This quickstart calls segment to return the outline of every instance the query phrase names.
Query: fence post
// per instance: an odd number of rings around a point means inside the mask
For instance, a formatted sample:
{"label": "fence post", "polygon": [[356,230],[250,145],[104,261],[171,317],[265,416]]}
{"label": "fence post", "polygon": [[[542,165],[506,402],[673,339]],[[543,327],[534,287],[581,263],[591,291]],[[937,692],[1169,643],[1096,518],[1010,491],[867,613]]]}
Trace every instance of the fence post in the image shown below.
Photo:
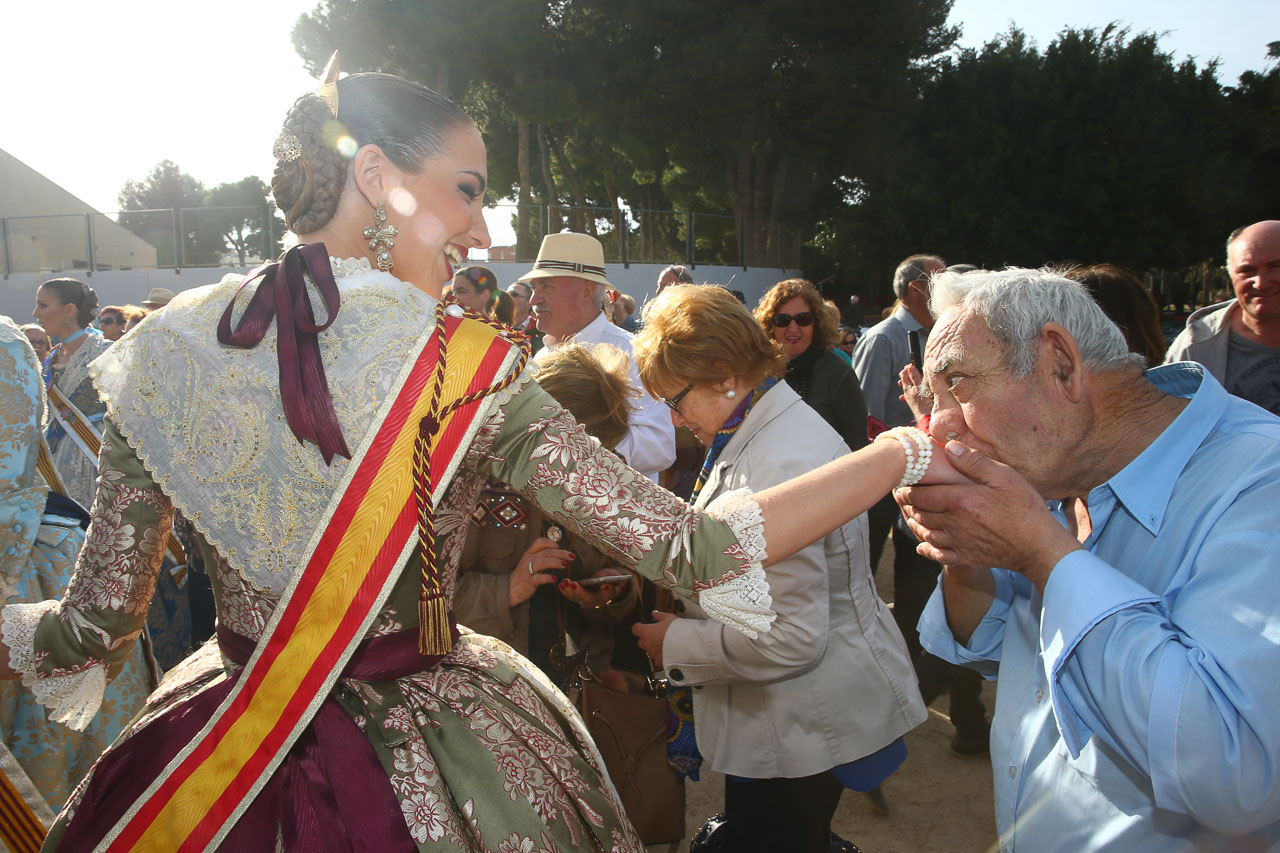
{"label": "fence post", "polygon": [[173,260],[175,272],[182,267],[183,247],[182,233],[181,208],[173,208],[172,222],[174,246],[174,255]]}
{"label": "fence post", "polygon": [[736,219],[738,240],[739,260],[745,272],[748,268],[747,259],[745,224],[748,220],[744,217]]}
{"label": "fence post", "polygon": [[782,225],[779,221],[776,225],[777,232],[778,262],[779,269],[785,269],[783,242],[783,230]]}
{"label": "fence post", "polygon": [[622,212],[620,208],[614,209],[615,229],[618,236],[619,250],[619,260],[624,265],[624,269],[628,267],[627,234]]}
{"label": "fence post", "polygon": [[6,278],[12,274],[10,251],[7,222],[7,218],[0,218],[0,238],[3,242],[4,274]]}
{"label": "fence post", "polygon": [[86,276],[91,277],[96,267],[96,263],[92,217],[93,213],[84,213],[85,221],[88,261],[88,268]]}

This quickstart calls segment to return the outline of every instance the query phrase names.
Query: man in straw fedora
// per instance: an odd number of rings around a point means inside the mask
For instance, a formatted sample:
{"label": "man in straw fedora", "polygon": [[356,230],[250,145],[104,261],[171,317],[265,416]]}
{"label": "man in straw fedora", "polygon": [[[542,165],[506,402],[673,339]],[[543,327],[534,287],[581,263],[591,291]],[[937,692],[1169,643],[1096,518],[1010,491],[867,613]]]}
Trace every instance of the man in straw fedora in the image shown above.
{"label": "man in straw fedora", "polygon": [[545,236],[532,269],[518,280],[532,287],[530,302],[538,330],[546,336],[535,361],[570,339],[583,344],[610,344],[624,351],[630,359],[630,383],[640,393],[631,415],[628,433],[615,449],[630,465],[653,479],[675,460],[675,432],[665,405],[647,393],[641,385],[632,354],[632,335],[612,324],[604,312],[607,291],[616,289],[607,281],[602,244],[592,236],[578,233],[560,233]]}
{"label": "man in straw fedora", "polygon": [[142,307],[150,311],[164,307],[175,297],[175,293],[167,288],[160,287],[156,287],[151,289],[146,300],[141,302]]}

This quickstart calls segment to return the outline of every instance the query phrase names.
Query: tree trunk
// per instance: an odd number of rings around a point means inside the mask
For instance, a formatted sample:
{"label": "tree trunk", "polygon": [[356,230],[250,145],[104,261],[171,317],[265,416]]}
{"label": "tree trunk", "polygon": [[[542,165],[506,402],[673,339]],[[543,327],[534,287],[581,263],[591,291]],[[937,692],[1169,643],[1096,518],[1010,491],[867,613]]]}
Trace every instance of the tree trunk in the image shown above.
{"label": "tree trunk", "polygon": [[594,217],[588,207],[585,189],[580,179],[566,155],[563,140],[558,134],[548,131],[547,136],[550,144],[563,173],[570,192],[570,200],[577,209],[570,216],[571,229],[580,233],[587,233],[597,237],[597,230]]}
{"label": "tree trunk", "polygon": [[519,184],[516,233],[517,237],[516,260],[526,260],[534,258],[536,254],[535,239],[531,228],[532,198],[531,189],[532,181],[530,155],[529,120],[517,116],[517,160]]}
{"label": "tree trunk", "polygon": [[563,222],[559,208],[559,196],[551,169],[550,154],[545,126],[537,125],[537,137],[539,145],[541,171],[544,185],[544,202],[549,208],[551,219],[548,223],[548,233],[557,233],[561,230]]}

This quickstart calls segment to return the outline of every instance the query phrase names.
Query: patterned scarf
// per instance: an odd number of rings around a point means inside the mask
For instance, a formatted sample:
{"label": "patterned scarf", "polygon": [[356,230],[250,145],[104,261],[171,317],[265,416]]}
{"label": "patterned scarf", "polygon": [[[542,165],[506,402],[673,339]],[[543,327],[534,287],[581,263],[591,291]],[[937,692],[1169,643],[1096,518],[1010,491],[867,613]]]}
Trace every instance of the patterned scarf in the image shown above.
{"label": "patterned scarf", "polygon": [[[689,778],[699,782],[699,769],[703,759],[697,747],[693,709],[692,688],[685,686],[673,686],[667,682],[667,751],[668,763],[679,778]],[[690,502],[694,502],[707,481],[721,453],[737,431],[756,402],[779,381],[776,377],[767,377],[762,383],[752,390],[726,421],[714,438],[694,487]]]}

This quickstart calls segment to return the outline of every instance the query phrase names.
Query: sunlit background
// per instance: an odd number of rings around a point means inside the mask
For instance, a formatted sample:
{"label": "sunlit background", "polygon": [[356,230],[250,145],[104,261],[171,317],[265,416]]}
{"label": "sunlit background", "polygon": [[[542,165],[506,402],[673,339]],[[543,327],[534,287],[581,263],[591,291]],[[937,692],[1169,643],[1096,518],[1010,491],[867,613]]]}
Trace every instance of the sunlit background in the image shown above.
{"label": "sunlit background", "polygon": [[[0,59],[5,81],[0,111],[0,147],[101,211],[116,211],[118,193],[127,179],[143,179],[160,160],[168,159],[209,186],[255,174],[269,181],[272,164],[271,147],[279,121],[294,98],[315,85],[292,46],[290,35],[295,19],[316,4],[291,0],[224,0],[204,4],[130,0],[113,3],[75,1],[0,4],[0,29],[6,36]],[[1243,70],[1265,68],[1265,42],[1280,38],[1280,3],[1260,0],[1107,0],[1038,3],[1033,0],[956,0],[950,23],[963,22],[962,46],[979,46],[1014,22],[1043,46],[1063,27],[1103,26],[1114,20],[1135,30],[1162,32],[1161,46],[1179,57],[1192,55],[1201,63],[1221,58],[1220,81],[1231,85]]]}

